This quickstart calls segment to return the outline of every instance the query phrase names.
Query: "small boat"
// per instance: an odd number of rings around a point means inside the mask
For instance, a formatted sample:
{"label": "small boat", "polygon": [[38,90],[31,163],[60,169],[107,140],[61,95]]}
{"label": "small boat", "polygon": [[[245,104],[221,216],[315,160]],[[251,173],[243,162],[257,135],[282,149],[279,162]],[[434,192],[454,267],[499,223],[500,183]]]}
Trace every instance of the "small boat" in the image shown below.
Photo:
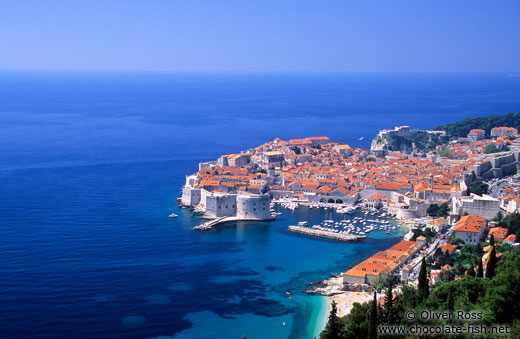
{"label": "small boat", "polygon": [[169,216],[169,218],[174,218],[178,217],[178,215],[174,213],[171,213]]}
{"label": "small boat", "polygon": [[364,137],[361,137],[357,140],[361,141],[364,140]]}

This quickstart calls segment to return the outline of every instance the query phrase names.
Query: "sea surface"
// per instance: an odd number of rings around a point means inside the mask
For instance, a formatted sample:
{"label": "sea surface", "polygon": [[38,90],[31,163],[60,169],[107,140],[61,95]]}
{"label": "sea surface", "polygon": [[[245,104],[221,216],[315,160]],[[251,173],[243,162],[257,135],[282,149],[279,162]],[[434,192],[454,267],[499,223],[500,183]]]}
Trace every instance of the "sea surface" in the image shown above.
{"label": "sea surface", "polygon": [[[191,230],[201,220],[173,204],[187,175],[196,171],[198,162],[216,159],[219,155],[240,151],[278,137],[284,139],[326,135],[336,141],[366,148],[378,130],[404,124],[417,128],[428,128],[469,117],[520,111],[520,79],[501,74],[202,74],[0,72],[0,326],[2,338],[244,338],[312,338],[320,330],[326,315],[326,298],[306,295],[302,292],[312,282],[340,272],[399,241],[405,230],[390,234],[373,232],[364,243],[342,243],[288,233],[287,226],[305,219],[314,224],[325,219],[344,218],[329,211],[301,208],[293,212],[284,209],[276,221],[229,224],[204,233]],[[172,211],[180,215],[176,220],[167,218]]]}

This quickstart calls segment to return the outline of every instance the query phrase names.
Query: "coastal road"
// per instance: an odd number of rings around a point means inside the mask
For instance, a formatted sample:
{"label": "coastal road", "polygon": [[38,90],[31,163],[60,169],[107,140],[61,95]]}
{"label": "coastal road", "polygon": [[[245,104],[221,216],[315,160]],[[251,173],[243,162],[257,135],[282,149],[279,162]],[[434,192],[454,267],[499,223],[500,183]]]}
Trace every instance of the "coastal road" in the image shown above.
{"label": "coastal road", "polygon": [[[423,256],[423,255],[419,255],[415,258],[414,258],[410,264],[413,268],[414,273],[417,277],[420,269],[420,266]],[[424,255],[426,257],[432,254],[437,248],[439,244],[440,240],[441,239],[436,239],[427,249],[426,255]]]}
{"label": "coastal road", "polygon": [[490,181],[486,182],[489,184],[489,189],[488,194],[491,196],[495,198],[499,198],[500,194],[504,188],[508,187],[512,187],[516,192],[520,186],[520,181],[519,183],[520,176],[518,175],[513,175],[515,176],[498,179],[494,179]]}

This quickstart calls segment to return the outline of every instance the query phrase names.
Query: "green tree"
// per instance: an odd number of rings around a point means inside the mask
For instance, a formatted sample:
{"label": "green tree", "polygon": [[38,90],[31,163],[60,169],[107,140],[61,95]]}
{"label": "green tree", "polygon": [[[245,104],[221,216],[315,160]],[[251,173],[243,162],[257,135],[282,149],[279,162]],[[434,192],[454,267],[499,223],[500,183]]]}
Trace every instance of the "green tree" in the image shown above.
{"label": "green tree", "polygon": [[466,244],[460,249],[459,253],[454,255],[454,259],[455,263],[464,266],[463,272],[465,272],[468,266],[472,265],[474,262],[478,260],[481,254],[480,252],[481,250],[478,246],[471,244]]}
{"label": "green tree", "polygon": [[436,204],[431,204],[427,209],[427,211],[428,215],[432,217],[436,216],[439,210],[439,206]]}
{"label": "green tree", "polygon": [[504,227],[508,229],[507,235],[514,234],[515,234],[517,241],[520,239],[520,214],[516,212],[504,217],[504,218],[499,224],[499,226]]}
{"label": "green tree", "polygon": [[384,302],[384,310],[385,320],[387,324],[394,324],[396,320],[396,316],[395,311],[393,304],[394,300],[393,293],[393,284],[391,280],[392,279],[388,279],[388,286],[385,297]]}
{"label": "green tree", "polygon": [[377,299],[376,295],[377,295],[376,291],[374,291],[374,296],[373,301],[371,307],[370,319],[369,336],[370,339],[376,339],[378,335],[377,330],[378,323],[377,310]]}
{"label": "green tree", "polygon": [[427,300],[429,296],[430,292],[429,283],[428,275],[427,277],[426,280],[426,285],[425,285],[423,293],[424,293],[424,300]]}
{"label": "green tree", "polygon": [[418,293],[417,289],[413,286],[405,284],[406,285],[402,285],[399,293],[394,301],[395,314],[398,316],[398,323],[400,318],[406,310],[414,309],[413,308],[417,307],[419,302]]}
{"label": "green tree", "polygon": [[482,294],[482,298],[479,301],[481,306],[486,310],[484,320],[490,323],[506,323],[511,324],[513,320],[520,319],[520,251],[516,251],[514,254],[505,255],[500,261],[496,269],[496,275],[491,279],[480,279],[484,284],[485,289]]}
{"label": "green tree", "polygon": [[448,310],[453,311],[454,309],[454,299],[452,290],[450,289],[448,293],[447,304],[447,306],[446,304]]}
{"label": "green tree", "polygon": [[323,330],[320,335],[320,339],[337,339],[341,338],[341,333],[343,325],[341,323],[340,319],[337,315],[337,305],[335,301],[332,301],[331,309],[329,317],[327,324]]}
{"label": "green tree", "polygon": [[475,269],[473,264],[472,264],[467,272],[469,273],[467,275],[472,277],[476,277]]}
{"label": "green tree", "polygon": [[440,272],[439,276],[442,281],[450,281],[454,279],[455,277],[455,276],[452,271],[453,270],[442,270],[444,271]]}
{"label": "green tree", "polygon": [[443,157],[451,159],[453,158],[453,155],[449,149],[444,145],[440,147],[439,146],[437,153],[440,157]]}
{"label": "green tree", "polygon": [[469,185],[469,192],[478,195],[483,196],[481,195],[486,194],[488,193],[489,185],[481,181],[475,181]]}
{"label": "green tree", "polygon": [[464,241],[462,239],[458,238],[457,239],[453,233],[452,233],[448,239],[448,243],[457,247],[460,245],[464,244]]}
{"label": "green tree", "polygon": [[481,278],[483,278],[483,266],[482,257],[480,257],[480,264],[478,266],[476,274],[476,277]]}
{"label": "green tree", "polygon": [[449,204],[446,202],[445,202],[440,205],[436,215],[436,217],[446,217],[449,215],[450,209]]}
{"label": "green tree", "polygon": [[344,324],[344,337],[349,338],[367,338],[369,335],[370,321],[370,317],[372,306],[372,302],[368,302],[361,304],[355,302],[349,314],[345,316],[342,320]]}
{"label": "green tree", "polygon": [[496,144],[492,143],[490,144],[489,144],[485,147],[484,154],[488,154],[495,153],[499,152],[499,150]]}
{"label": "green tree", "polygon": [[426,288],[428,288],[427,274],[426,265],[426,261],[424,257],[422,259],[420,271],[418,279],[418,289],[419,297],[420,301],[423,301],[425,297],[425,292]]}
{"label": "green tree", "polygon": [[496,251],[494,246],[493,246],[490,253],[487,264],[486,271],[486,277],[489,278],[493,278],[495,274],[496,264],[497,264]]}
{"label": "green tree", "polygon": [[510,334],[510,338],[520,338],[520,319],[518,320],[516,320],[512,325],[512,326]]}
{"label": "green tree", "polygon": [[294,152],[294,153],[298,155],[301,154],[301,149],[299,147],[295,146],[290,149]]}
{"label": "green tree", "polygon": [[436,233],[432,229],[428,227],[421,226],[418,228],[416,228],[412,230],[413,235],[411,239],[409,240],[414,241],[420,236],[424,236],[427,240],[428,243],[430,243],[432,239],[435,235]]}
{"label": "green tree", "polygon": [[495,246],[495,241],[494,236],[495,235],[491,234],[489,243],[491,246]]}

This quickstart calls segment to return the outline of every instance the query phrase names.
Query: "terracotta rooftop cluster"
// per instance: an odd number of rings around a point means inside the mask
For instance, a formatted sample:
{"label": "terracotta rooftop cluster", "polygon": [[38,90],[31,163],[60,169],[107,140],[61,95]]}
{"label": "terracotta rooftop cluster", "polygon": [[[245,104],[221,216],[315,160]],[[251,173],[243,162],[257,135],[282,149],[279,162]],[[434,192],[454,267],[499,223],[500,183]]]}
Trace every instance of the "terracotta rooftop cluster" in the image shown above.
{"label": "terracotta rooftop cluster", "polygon": [[389,274],[395,270],[400,265],[408,260],[410,256],[418,250],[422,246],[418,243],[413,241],[402,241],[385,251],[381,251],[379,252],[342,274],[357,277],[364,277],[368,274],[370,275]]}
{"label": "terracotta rooftop cluster", "polygon": [[[216,168],[211,170],[205,168],[198,172],[202,179],[199,185],[209,190],[223,190],[250,189],[251,181],[262,178],[262,173],[250,173],[256,168],[268,169],[261,161],[264,155],[282,154],[286,165],[276,168],[276,172],[284,178],[283,184],[270,185],[269,189],[293,190],[290,185],[301,185],[299,192],[316,193],[328,193],[341,187],[345,195],[367,188],[374,188],[383,190],[400,191],[414,190],[419,191],[428,189],[430,177],[432,177],[434,185],[433,190],[437,193],[448,193],[452,190],[459,190],[458,180],[468,167],[480,161],[487,143],[511,142],[501,136],[496,140],[485,140],[469,143],[465,138],[446,146],[454,159],[444,158],[436,155],[440,148],[428,158],[413,157],[405,154],[389,153],[384,159],[369,155],[369,151],[333,142],[327,137],[311,137],[284,141],[278,138],[237,155],[227,155],[229,160],[245,154],[251,157],[250,163],[239,168],[233,167]],[[431,161],[434,156],[438,158],[435,164]]]}

